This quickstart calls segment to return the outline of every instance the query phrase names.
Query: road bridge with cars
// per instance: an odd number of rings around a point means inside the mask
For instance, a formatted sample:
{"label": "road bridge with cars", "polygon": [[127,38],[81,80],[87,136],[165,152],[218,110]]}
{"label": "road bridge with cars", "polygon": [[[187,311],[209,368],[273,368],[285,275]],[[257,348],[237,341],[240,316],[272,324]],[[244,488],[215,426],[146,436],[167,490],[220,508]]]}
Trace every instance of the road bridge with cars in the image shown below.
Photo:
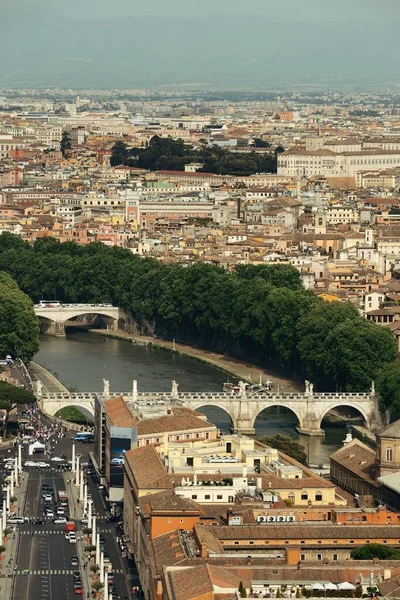
{"label": "road bridge with cars", "polygon": [[89,320],[93,320],[97,316],[108,329],[113,331],[118,329],[118,322],[120,315],[120,309],[109,304],[62,304],[55,301],[53,302],[42,302],[34,306],[35,313],[39,319],[42,333],[58,336],[65,336],[65,328],[68,324],[73,325],[77,318]]}

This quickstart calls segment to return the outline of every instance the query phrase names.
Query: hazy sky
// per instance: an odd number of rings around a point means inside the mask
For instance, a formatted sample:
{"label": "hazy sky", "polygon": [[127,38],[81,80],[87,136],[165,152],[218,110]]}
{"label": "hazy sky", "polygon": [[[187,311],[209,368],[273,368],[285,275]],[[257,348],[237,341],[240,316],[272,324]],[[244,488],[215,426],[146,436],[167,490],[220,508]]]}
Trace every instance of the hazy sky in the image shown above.
{"label": "hazy sky", "polygon": [[371,84],[397,86],[400,79],[399,55],[400,0],[265,0],[0,0],[0,85],[27,87],[52,85],[64,87],[148,87],[160,85],[201,84],[246,86],[250,89],[279,89],[282,84],[302,84],[332,87],[343,84],[365,89]]}
{"label": "hazy sky", "polygon": [[231,14],[264,15],[273,18],[282,18],[300,20],[327,21],[344,20],[348,19],[366,21],[395,21],[400,19],[400,0],[330,0],[285,0],[281,1],[273,0],[147,0],[143,2],[139,0],[0,0],[0,16],[2,6],[35,5],[44,8],[50,8],[72,17],[81,18],[111,18],[116,16],[147,15],[157,15],[165,17],[183,17],[208,14],[227,15]]}

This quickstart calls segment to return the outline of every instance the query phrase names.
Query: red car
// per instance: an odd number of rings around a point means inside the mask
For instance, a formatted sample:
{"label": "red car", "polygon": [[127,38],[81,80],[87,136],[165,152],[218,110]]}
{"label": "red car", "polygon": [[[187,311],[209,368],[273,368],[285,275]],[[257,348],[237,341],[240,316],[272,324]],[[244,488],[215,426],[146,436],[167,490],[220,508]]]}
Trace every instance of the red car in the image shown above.
{"label": "red car", "polygon": [[83,589],[81,585],[75,585],[74,588],[74,594],[77,595],[82,595],[83,593]]}

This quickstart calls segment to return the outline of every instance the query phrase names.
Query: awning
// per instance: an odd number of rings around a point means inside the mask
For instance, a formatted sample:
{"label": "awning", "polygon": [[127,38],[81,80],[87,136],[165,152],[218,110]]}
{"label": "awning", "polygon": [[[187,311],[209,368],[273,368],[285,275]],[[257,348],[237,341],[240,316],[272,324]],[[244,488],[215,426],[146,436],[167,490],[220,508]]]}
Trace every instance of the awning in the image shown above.
{"label": "awning", "polygon": [[325,589],[323,584],[317,582],[312,585],[312,590],[317,590],[324,591]]}
{"label": "awning", "polygon": [[337,585],[330,582],[326,583],[324,585],[325,590],[335,590],[335,592],[338,588]]}
{"label": "awning", "polygon": [[351,591],[355,590],[355,586],[352,584],[348,582],[342,582],[337,585],[337,589],[341,591]]}

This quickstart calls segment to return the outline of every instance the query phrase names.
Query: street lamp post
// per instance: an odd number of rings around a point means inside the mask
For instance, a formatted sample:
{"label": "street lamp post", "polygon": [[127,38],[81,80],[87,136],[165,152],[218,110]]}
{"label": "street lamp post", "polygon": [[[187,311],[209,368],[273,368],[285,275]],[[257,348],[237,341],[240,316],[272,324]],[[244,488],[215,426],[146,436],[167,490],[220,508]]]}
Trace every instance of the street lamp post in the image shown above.
{"label": "street lamp post", "polygon": [[100,553],[100,582],[103,583],[104,583],[104,553],[102,550]]}
{"label": "street lamp post", "polygon": [[72,472],[76,471],[75,470],[75,443],[73,443],[72,446],[72,461],[71,459],[72,465]]}
{"label": "street lamp post", "polygon": [[96,516],[94,515],[92,519],[92,545],[94,545],[97,547],[96,528]]}
{"label": "street lamp post", "polygon": [[80,464],[79,466],[80,461],[80,457],[77,457],[76,460],[76,466],[75,481],[75,485],[78,486],[79,486],[80,480]]}
{"label": "street lamp post", "polygon": [[99,565],[100,563],[100,533],[97,533],[96,536],[96,557],[95,561],[96,565]]}
{"label": "street lamp post", "polygon": [[92,527],[92,501],[90,498],[88,501],[88,528],[91,529]]}

